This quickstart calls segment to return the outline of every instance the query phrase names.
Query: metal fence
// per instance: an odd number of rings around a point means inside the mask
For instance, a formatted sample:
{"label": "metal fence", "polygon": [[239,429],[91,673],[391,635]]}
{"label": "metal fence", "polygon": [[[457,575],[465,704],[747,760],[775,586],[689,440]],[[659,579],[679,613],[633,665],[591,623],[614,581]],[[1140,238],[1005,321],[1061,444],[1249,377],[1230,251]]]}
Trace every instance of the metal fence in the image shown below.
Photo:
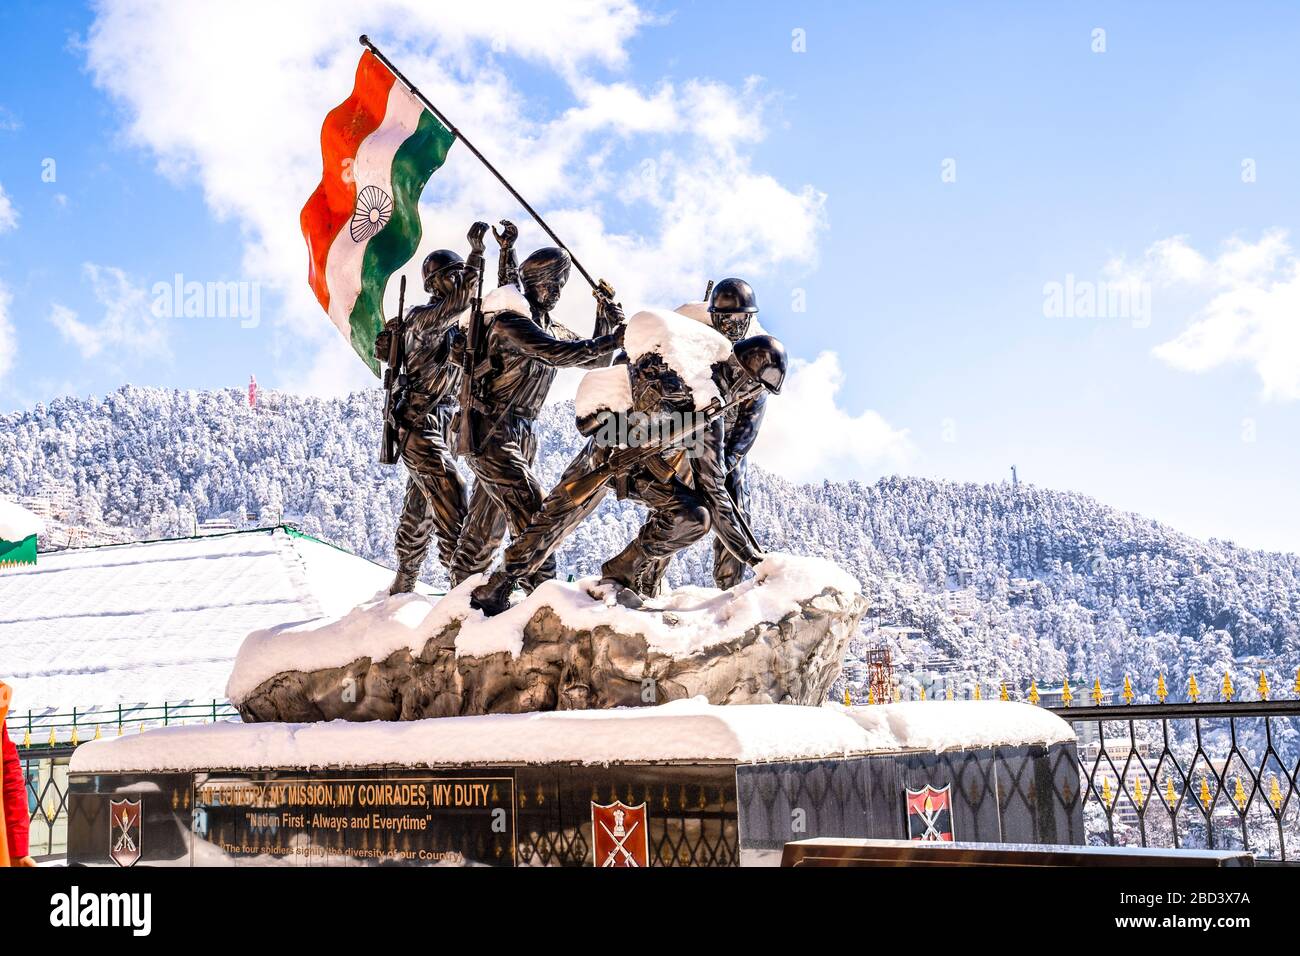
{"label": "metal fence", "polygon": [[[1044,707],[1072,724],[1079,738],[1080,775],[1088,836],[1093,842],[1150,847],[1244,848],[1265,859],[1300,862],[1300,700],[1237,701]],[[152,727],[238,719],[238,713],[227,701],[213,701],[115,707],[62,713],[52,711],[11,714],[8,727],[24,764],[31,812],[33,856],[57,856],[65,850],[68,758],[77,745],[88,740],[139,732]],[[1018,698],[1003,687],[988,697]],[[1023,698],[1039,704],[1033,687]]]}
{"label": "metal fence", "polygon": [[1297,797],[1300,701],[1238,701],[1108,705],[1047,708],[1072,724],[1078,737],[1089,837],[1111,845],[1245,849],[1265,859],[1295,862],[1300,859],[1300,801]]}

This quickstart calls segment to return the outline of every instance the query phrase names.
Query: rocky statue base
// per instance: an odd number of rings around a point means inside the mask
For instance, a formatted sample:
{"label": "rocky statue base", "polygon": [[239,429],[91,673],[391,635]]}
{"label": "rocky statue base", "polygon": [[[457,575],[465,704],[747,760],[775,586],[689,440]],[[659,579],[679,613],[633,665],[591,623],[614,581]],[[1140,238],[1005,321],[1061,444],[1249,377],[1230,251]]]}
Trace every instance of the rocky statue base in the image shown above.
{"label": "rocky statue base", "polygon": [[645,601],[617,586],[592,579],[569,583],[551,581],[501,615],[489,619],[469,606],[469,592],[480,580],[476,576],[438,601],[414,594],[380,598],[339,619],[286,626],[249,635],[241,649],[227,691],[245,721],[393,720],[651,705],[684,698],[704,697],[711,704],[821,704],[840,670],[846,646],[867,607],[854,579],[831,563],[816,559],[774,554],[757,567],[755,577],[729,590],[688,587]]}

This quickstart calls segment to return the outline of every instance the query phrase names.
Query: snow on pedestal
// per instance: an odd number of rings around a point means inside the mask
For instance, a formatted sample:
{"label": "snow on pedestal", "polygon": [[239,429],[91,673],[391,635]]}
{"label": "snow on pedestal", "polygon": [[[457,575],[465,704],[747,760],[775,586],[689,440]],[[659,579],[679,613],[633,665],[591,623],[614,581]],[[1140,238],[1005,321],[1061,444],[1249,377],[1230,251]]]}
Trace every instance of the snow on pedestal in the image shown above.
{"label": "snow on pedestal", "polygon": [[715,705],[696,697],[655,706],[595,711],[489,715],[395,722],[223,723],[165,728],[83,744],[73,755],[70,771],[84,773],[356,768],[369,766],[438,767],[483,765],[571,763],[585,765],[709,760],[758,763],[922,751],[940,752],[1001,746],[1051,745],[1075,740],[1071,727],[1057,716],[1026,703],[994,701],[913,702],[847,710],[839,706]]}
{"label": "snow on pedestal", "polygon": [[854,578],[826,560],[772,554],[757,567],[754,578],[726,591],[688,586],[635,607],[624,605],[629,593],[591,578],[571,584],[550,581],[505,613],[489,619],[469,606],[469,592],[479,581],[477,575],[436,603],[419,596],[379,597],[342,617],[250,633],[240,651],[226,691],[247,720],[412,719],[435,716],[599,708],[647,704],[701,695],[713,703],[821,703],[840,669],[845,648],[867,606]]}

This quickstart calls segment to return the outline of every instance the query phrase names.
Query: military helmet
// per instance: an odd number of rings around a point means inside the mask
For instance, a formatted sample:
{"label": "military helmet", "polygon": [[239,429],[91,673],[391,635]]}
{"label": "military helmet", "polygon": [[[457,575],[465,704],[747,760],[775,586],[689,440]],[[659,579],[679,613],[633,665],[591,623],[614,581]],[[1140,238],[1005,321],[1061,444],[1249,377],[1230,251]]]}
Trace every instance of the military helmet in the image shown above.
{"label": "military helmet", "polygon": [[430,292],[433,279],[440,273],[453,266],[463,266],[464,262],[463,258],[454,251],[446,249],[438,249],[428,254],[423,262],[422,269],[423,282],[425,290]]}
{"label": "military helmet", "polygon": [[733,349],[736,359],[748,376],[757,381],[772,394],[779,394],[787,373],[788,361],[784,347],[776,338],[765,334],[748,337],[737,342]]}
{"label": "military helmet", "polygon": [[724,278],[714,287],[708,309],[710,313],[740,313],[753,314],[759,311],[756,296],[749,283],[740,278]]}

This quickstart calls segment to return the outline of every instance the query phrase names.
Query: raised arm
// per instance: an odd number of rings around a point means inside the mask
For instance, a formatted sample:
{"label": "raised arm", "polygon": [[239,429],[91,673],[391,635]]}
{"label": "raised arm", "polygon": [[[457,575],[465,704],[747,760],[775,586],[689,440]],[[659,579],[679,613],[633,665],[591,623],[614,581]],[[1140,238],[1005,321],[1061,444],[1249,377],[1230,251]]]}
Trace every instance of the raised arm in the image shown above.
{"label": "raised arm", "polygon": [[518,270],[514,247],[518,234],[518,228],[510,220],[501,220],[502,229],[498,231],[494,226],[492,231],[500,247],[498,271],[498,286],[511,285],[519,287]]}

